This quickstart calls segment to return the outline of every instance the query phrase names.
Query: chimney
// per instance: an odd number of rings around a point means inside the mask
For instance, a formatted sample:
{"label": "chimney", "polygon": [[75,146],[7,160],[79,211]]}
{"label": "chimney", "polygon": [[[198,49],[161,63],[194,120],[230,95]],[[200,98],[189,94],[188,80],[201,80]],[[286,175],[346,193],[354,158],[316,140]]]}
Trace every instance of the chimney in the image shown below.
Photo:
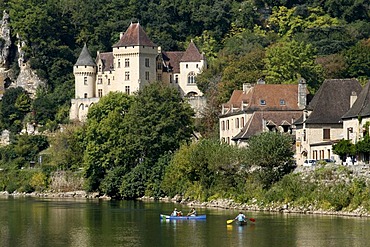
{"label": "chimney", "polygon": [[306,82],[304,78],[300,78],[298,82],[298,105],[299,109],[304,109],[306,107],[307,99],[307,86]]}
{"label": "chimney", "polygon": [[120,39],[123,37],[124,33],[122,32],[120,32]]}
{"label": "chimney", "polygon": [[243,86],[243,93],[247,93],[252,87],[253,86],[249,83],[244,83]]}
{"label": "chimney", "polygon": [[354,91],[352,91],[350,98],[350,108],[351,108],[357,99],[357,93]]}

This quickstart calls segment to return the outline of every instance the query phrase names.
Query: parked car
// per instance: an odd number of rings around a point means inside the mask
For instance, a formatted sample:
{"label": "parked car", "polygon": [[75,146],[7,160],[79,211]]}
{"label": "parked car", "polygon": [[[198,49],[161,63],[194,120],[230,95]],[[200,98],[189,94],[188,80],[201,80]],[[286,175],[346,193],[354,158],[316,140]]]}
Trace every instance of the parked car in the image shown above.
{"label": "parked car", "polygon": [[336,161],[332,159],[322,159],[317,162],[317,163],[322,164],[335,164]]}
{"label": "parked car", "polygon": [[303,166],[312,166],[316,165],[317,160],[313,159],[306,159],[303,164]]}

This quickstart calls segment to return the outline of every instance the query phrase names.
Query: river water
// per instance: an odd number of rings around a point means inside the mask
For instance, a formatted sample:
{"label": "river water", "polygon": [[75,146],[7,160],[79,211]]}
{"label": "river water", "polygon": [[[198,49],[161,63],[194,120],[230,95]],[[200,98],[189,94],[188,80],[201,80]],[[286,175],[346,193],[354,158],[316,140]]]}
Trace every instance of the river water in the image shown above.
{"label": "river water", "polygon": [[227,225],[226,221],[235,217],[238,211],[232,210],[197,208],[198,214],[207,214],[207,219],[196,221],[191,220],[163,221],[158,217],[160,213],[170,213],[175,206],[185,212],[191,209],[183,205],[157,202],[125,201],[111,201],[76,199],[22,198],[0,198],[0,246],[55,247],[61,246],[66,247],[105,247],[120,246],[169,247],[176,246],[183,247],[204,246],[227,247],[231,246],[276,247],[295,246],[299,247],[344,246],[370,246],[370,218],[310,215],[251,212],[244,212],[248,218],[255,218],[256,222],[245,226]]}

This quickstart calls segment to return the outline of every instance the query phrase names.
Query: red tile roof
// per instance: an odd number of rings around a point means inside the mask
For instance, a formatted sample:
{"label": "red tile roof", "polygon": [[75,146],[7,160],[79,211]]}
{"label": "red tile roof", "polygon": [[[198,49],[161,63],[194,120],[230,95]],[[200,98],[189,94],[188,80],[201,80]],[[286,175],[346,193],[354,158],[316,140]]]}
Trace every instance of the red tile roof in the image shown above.
{"label": "red tile roof", "polygon": [[198,62],[204,59],[202,55],[200,53],[198,49],[193,42],[194,41],[191,41],[187,49],[181,59],[181,62]]}
{"label": "red tile roof", "polygon": [[131,23],[131,24],[128,28],[124,34],[120,39],[113,47],[134,46],[140,45],[147,46],[152,46],[150,47],[156,46],[149,38],[139,23]]}

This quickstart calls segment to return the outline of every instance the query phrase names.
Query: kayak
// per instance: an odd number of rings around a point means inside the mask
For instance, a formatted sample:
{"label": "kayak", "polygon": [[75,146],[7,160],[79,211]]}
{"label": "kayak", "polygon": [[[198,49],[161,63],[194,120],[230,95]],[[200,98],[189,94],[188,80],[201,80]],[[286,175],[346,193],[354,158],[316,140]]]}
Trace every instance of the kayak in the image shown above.
{"label": "kayak", "polygon": [[240,226],[247,225],[247,221],[240,221],[236,220],[235,223]]}
{"label": "kayak", "polygon": [[162,219],[171,220],[204,220],[206,219],[206,215],[200,215],[194,216],[196,215],[186,216],[172,216],[168,215],[160,214],[160,218]]}

